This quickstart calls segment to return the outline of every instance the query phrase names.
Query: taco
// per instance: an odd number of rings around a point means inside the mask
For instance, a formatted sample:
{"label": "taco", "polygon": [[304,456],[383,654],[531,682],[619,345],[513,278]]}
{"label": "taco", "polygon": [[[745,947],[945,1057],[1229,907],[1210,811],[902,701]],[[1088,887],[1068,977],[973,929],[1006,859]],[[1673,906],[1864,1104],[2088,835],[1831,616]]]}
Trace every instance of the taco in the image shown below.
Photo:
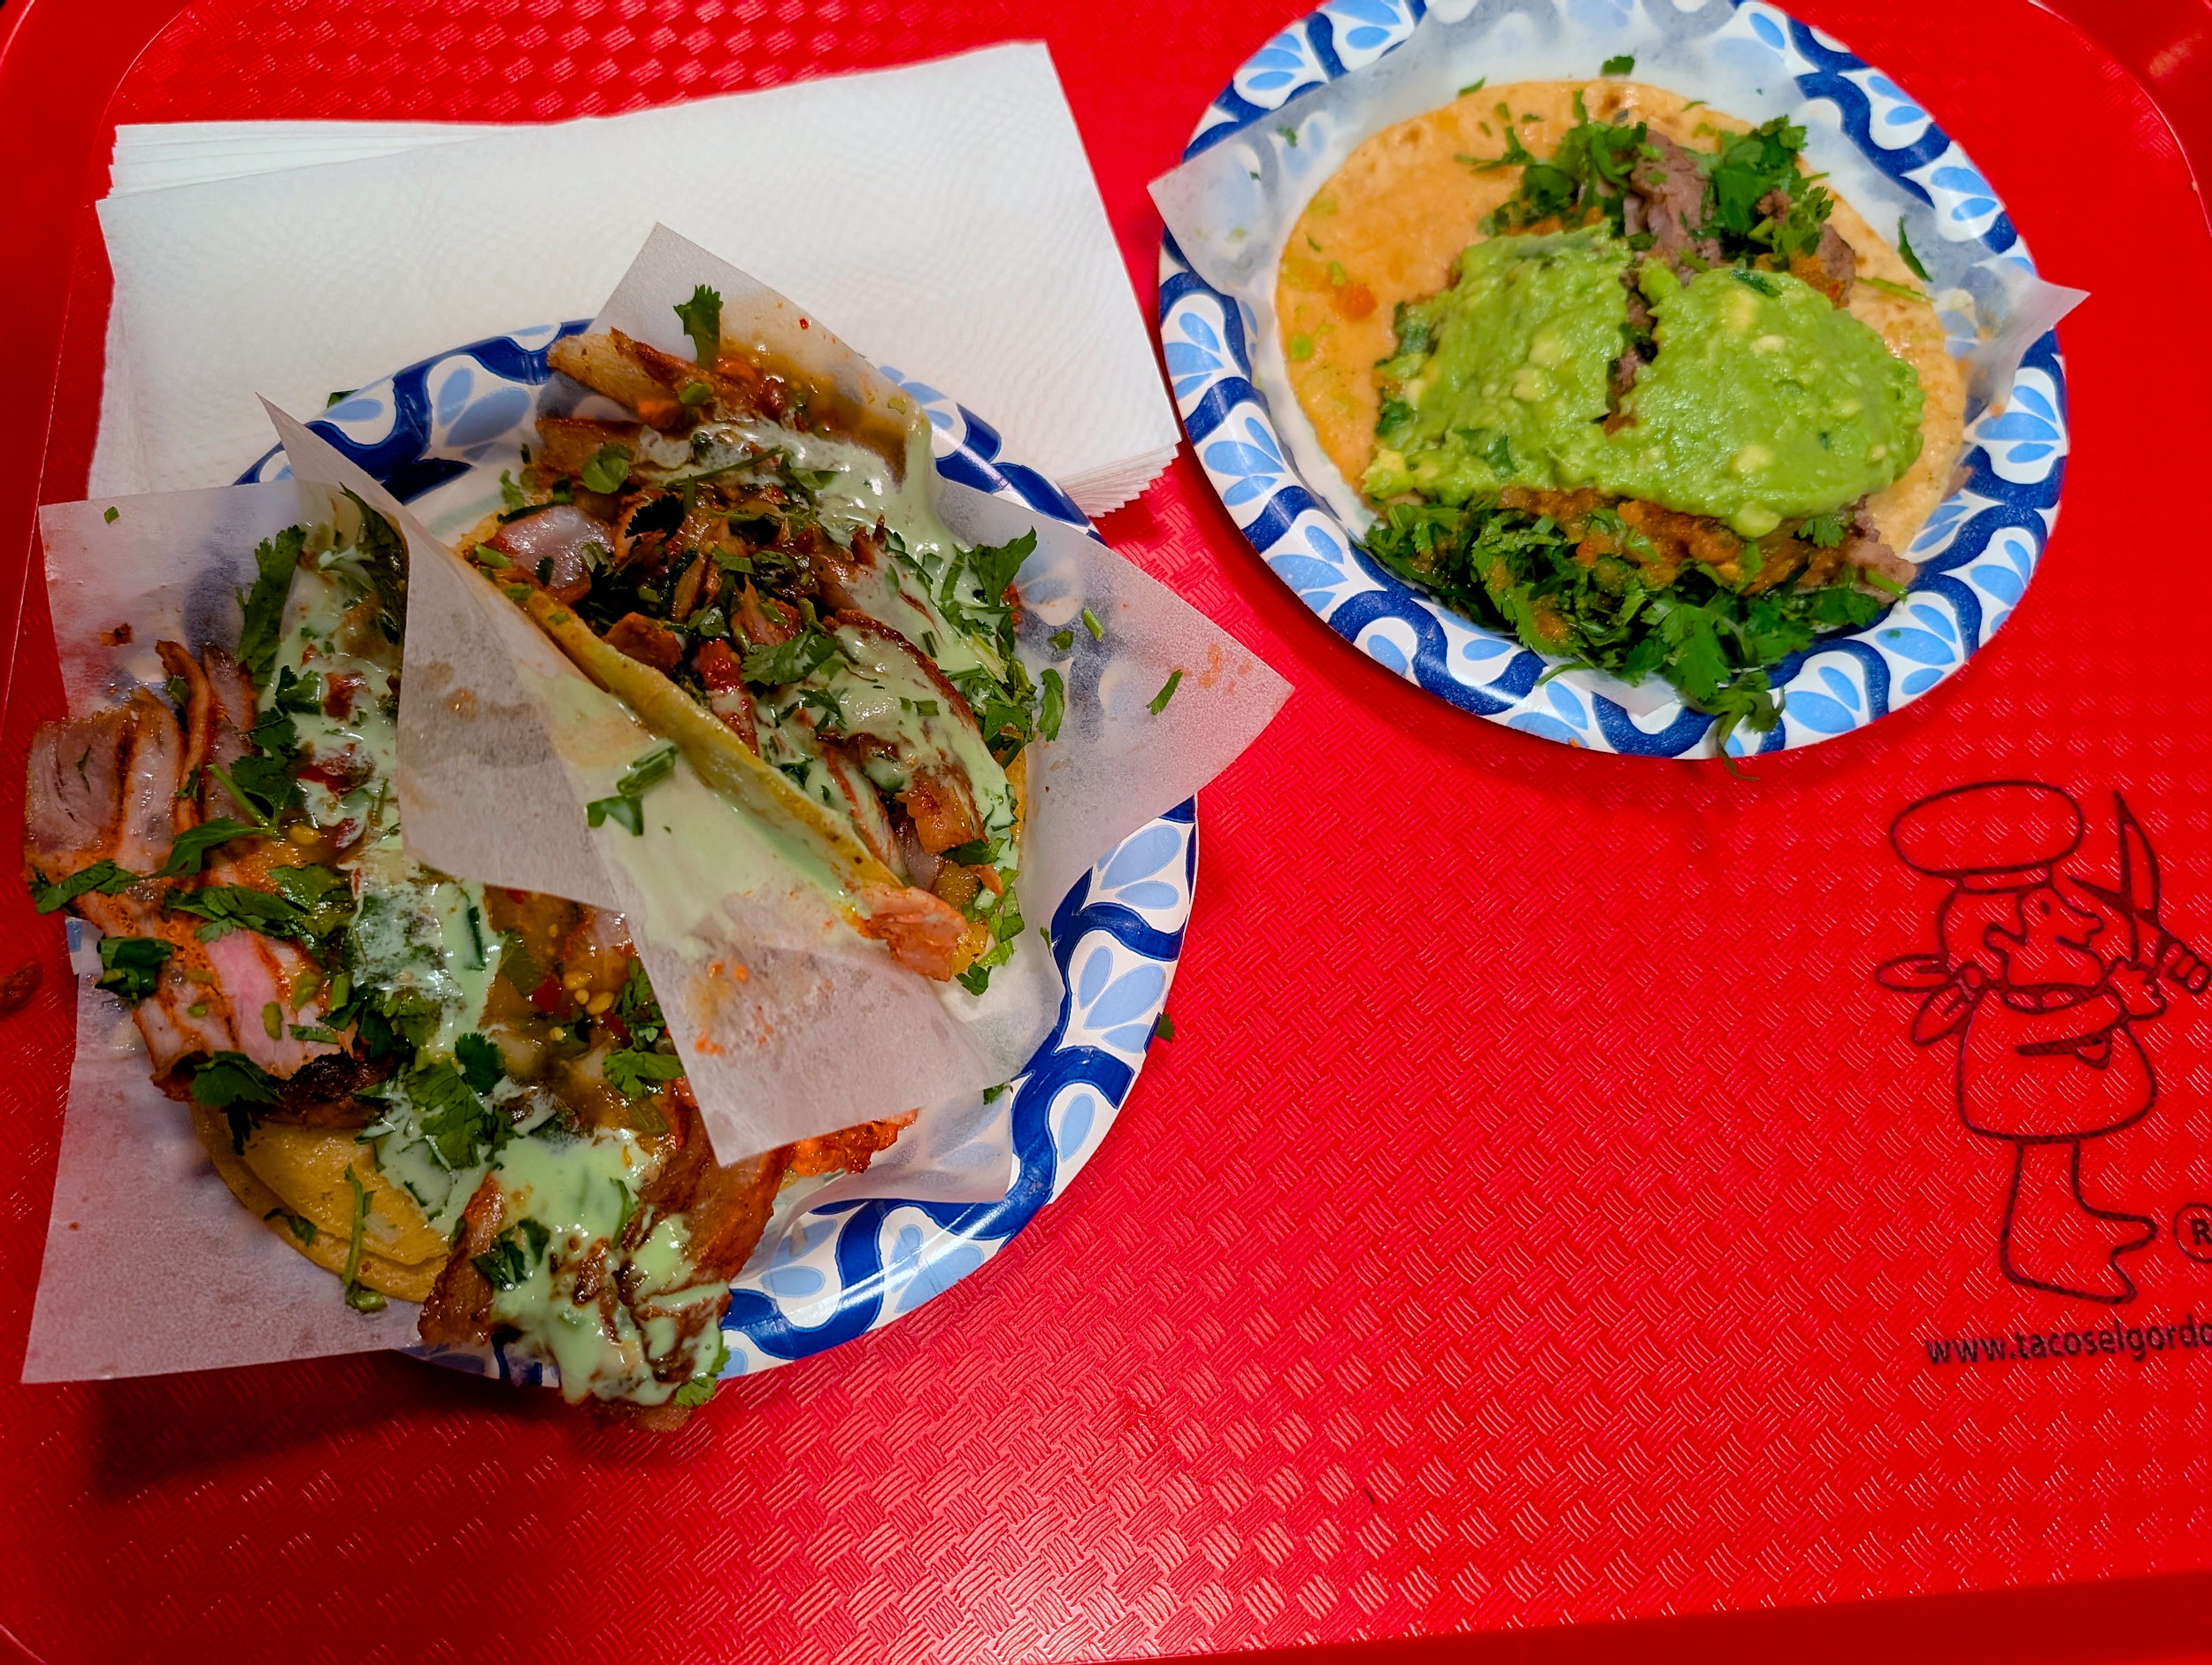
{"label": "taco", "polygon": [[619,917],[556,898],[483,886],[426,869],[405,854],[392,783],[406,574],[404,548],[391,526],[348,495],[331,525],[296,526],[261,547],[236,645],[159,644],[167,685],[134,690],[118,707],[41,728],[30,748],[26,862],[40,911],[67,908],[98,929],[99,984],[131,1011],[161,1090],[184,1103],[221,1179],[284,1242],[342,1280],[342,1299],[360,1310],[418,1301],[425,1342],[506,1349],[557,1365],[565,1396],[612,1407],[651,1426],[672,1426],[710,1394],[725,1357],[720,1326],[731,1281],[753,1250],[781,1186],[805,1176],[864,1169],[911,1115],[723,1164],[715,1159],[654,994]]}
{"label": "taco", "polygon": [[1016,652],[1016,573],[1035,534],[997,547],[965,548],[947,532],[932,508],[926,421],[902,397],[880,407],[722,337],[719,295],[704,287],[676,311],[695,338],[695,363],[614,331],[558,341],[549,354],[553,368],[624,410],[615,419],[549,414],[538,422],[541,442],[501,511],[464,541],[461,549],[593,679],[621,698],[710,785],[766,825],[837,900],[851,924],[916,971],[981,993],[1024,928],[1012,888],[1019,866],[1024,748],[1057,731],[1063,688],[1056,671],[1033,681]]}
{"label": "taco", "polygon": [[1801,164],[1804,129],[1779,118],[1756,127],[1649,85],[1607,80],[1481,88],[1367,139],[1310,200],[1291,233],[1279,271],[1278,304],[1286,373],[1322,449],[1377,516],[1364,543],[1378,560],[1479,622],[1548,656],[1636,680],[1654,674],[1730,728],[1770,729],[1778,716],[1767,670],[1825,633],[1872,623],[1912,579],[1904,551],[1949,486],[1963,438],[1964,385],[1907,242],[1893,248]]}

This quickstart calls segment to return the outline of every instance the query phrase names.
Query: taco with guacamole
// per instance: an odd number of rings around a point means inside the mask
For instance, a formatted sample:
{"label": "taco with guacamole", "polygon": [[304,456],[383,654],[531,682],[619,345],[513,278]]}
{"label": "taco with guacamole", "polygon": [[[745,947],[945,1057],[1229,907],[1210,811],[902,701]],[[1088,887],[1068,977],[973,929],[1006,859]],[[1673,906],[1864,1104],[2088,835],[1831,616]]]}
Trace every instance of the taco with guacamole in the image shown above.
{"label": "taco with guacamole", "polygon": [[1686,703],[1717,717],[1717,746],[1738,725],[1763,732],[1779,717],[1769,671],[1826,634],[1878,619],[1913,578],[1903,552],[1949,486],[1963,434],[1964,385],[1908,242],[1893,247],[1802,165],[1803,129],[1781,118],[1755,127],[1657,88],[1613,79],[1484,88],[1367,139],[1315,196],[1293,229],[1279,272],[1279,311],[1287,375],[1324,449],[1376,516],[1363,542],[1375,559],[1457,610],[1559,664],[1669,683]]}

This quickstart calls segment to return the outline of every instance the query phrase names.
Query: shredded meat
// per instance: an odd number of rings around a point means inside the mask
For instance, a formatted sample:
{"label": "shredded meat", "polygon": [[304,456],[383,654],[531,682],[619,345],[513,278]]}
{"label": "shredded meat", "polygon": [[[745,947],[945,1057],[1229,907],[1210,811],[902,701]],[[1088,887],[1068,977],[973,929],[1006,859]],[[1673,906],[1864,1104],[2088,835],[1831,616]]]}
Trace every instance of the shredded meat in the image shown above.
{"label": "shredded meat", "polygon": [[423,1340],[434,1345],[481,1346],[490,1341],[493,1287],[473,1263],[474,1256],[490,1252],[503,1225],[503,1201],[495,1176],[488,1174],[465,1208],[452,1252],[438,1277],[419,1319],[418,1331]]}
{"label": "shredded meat", "polygon": [[1877,574],[1897,585],[1909,585],[1918,571],[1913,562],[1892,549],[1882,537],[1863,498],[1855,507],[1840,550],[1842,563],[1863,572]]}
{"label": "shredded meat", "polygon": [[323,1128],[360,1128],[374,1119],[375,1108],[354,1094],[387,1077],[389,1066],[372,1063],[348,1052],[333,1049],[311,1057],[279,1084],[280,1104],[276,1109],[265,1113],[265,1119]]}
{"label": "shredded meat", "polygon": [[1630,173],[1630,193],[1624,203],[1624,232],[1629,234],[1649,231],[1654,239],[1652,254],[1679,271],[1685,252],[1710,264],[1720,264],[1720,251],[1717,242],[1694,235],[1694,227],[1703,222],[1706,180],[1693,153],[1656,133],[1649,133],[1645,142],[1657,152],[1656,157],[1640,160]]}
{"label": "shredded meat", "polygon": [[704,643],[695,655],[694,664],[710,694],[709,704],[715,716],[757,755],[759,748],[755,706],[741,671],[741,663],[726,641],[718,638]]}
{"label": "shredded meat", "polygon": [[747,580],[732,610],[733,622],[745,641],[756,646],[774,646],[788,641],[796,633],[797,625],[789,609],[760,595],[750,579]]}
{"label": "shredded meat", "polygon": [[[1793,256],[1787,268],[1790,273],[1825,295],[1837,308],[1847,306],[1855,280],[1856,257],[1852,247],[1831,224],[1825,224],[1815,252]],[[1761,214],[1778,220],[1789,212],[1791,200],[1787,192],[1778,188],[1765,194],[1756,205]]]}
{"label": "shredded meat", "polygon": [[918,1111],[909,1111],[900,1116],[864,1124],[801,1141],[788,1147],[787,1178],[800,1178],[835,1172],[860,1173],[868,1168],[874,1155],[894,1144],[900,1132],[916,1120]]}
{"label": "shredded meat", "polygon": [[683,657],[683,640],[668,627],[640,613],[628,612],[604,633],[606,641],[626,656],[664,672],[672,671]]}

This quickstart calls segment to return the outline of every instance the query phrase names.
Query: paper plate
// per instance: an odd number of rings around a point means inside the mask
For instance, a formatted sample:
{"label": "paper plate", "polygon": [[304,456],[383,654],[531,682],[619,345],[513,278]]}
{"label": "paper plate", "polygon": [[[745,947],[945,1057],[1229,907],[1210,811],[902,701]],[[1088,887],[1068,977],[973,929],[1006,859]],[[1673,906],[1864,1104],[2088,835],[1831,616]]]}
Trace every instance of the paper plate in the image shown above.
{"label": "paper plate", "polygon": [[[1141,1067],[1175,972],[1192,899],[1198,851],[1194,801],[1186,802],[1116,846],[1060,902],[1050,919],[1050,944],[1066,987],[1055,1030],[996,1103],[1008,1112],[997,1127],[1013,1155],[1013,1179],[1002,1199],[952,1205],[883,1194],[799,1211],[735,1283],[723,1331],[731,1354],[725,1375],[741,1375],[808,1356],[892,1321],[979,1267],[1069,1184],[1103,1139]],[[308,426],[411,503],[532,441],[537,391],[551,378],[545,354],[553,341],[587,327],[578,320],[479,341],[422,361],[338,401]],[[939,392],[886,369],[928,412],[940,474],[1087,530],[1082,510],[1041,474],[1002,457],[997,432]],[[440,1364],[525,1384],[550,1385],[557,1379],[551,1366],[494,1350],[428,1347],[408,1351]],[[241,484],[288,475],[281,449],[273,449],[239,477]]]}
{"label": "paper plate", "polygon": [[[1664,757],[1710,756],[1711,717],[1678,705],[1640,717],[1612,701],[1542,677],[1554,663],[1471,623],[1372,561],[1302,472],[1271,411],[1266,356],[1253,349],[1257,320],[1193,271],[1171,235],[1163,241],[1158,322],[1176,403],[1204,472],[1252,546],[1311,610],[1372,659],[1465,710],[1529,733],[1594,750]],[[2046,333],[2025,354],[2006,399],[1978,414],[1967,428],[1963,484],[1939,506],[1909,550],[1920,568],[1907,594],[1883,618],[1859,632],[1822,639],[1770,673],[1784,701],[1782,719],[1765,735],[1732,734],[1727,749],[1738,755],[1799,748],[1856,729],[1929,692],[1983,645],[2016,604],[2042,554],[2055,512],[2068,445],[2064,380],[2055,333]],[[1836,42],[1759,0],[1486,0],[1454,7],[1452,27],[1466,30],[1471,53],[1494,39],[1501,52],[1541,50],[1596,66],[1620,50],[1696,55],[1720,87],[1795,85],[1798,119],[1821,141],[1839,139],[1900,191],[1909,231],[1940,289],[1995,260],[2034,271],[1998,196],[1967,157],[1895,83]],[[1274,37],[1246,61],[1205,113],[1184,153],[1187,158],[1267,120],[1296,96],[1353,73],[1403,45],[1432,9],[1421,0],[1334,0]]]}

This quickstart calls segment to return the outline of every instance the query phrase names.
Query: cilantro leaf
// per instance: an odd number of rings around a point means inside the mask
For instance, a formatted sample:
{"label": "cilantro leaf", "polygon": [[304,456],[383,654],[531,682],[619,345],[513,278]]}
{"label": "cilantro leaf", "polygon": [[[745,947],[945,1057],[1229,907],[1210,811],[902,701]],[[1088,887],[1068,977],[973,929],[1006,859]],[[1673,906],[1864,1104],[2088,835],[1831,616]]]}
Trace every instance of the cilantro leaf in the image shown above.
{"label": "cilantro leaf", "polygon": [[320,940],[350,921],[355,909],[351,879],[343,871],[324,864],[272,866],[267,875],[279,892],[302,911],[310,936]]}
{"label": "cilantro leaf", "polygon": [[643,793],[672,773],[677,748],[672,744],[664,744],[636,759],[618,780],[613,794],[587,802],[588,825],[595,829],[611,820],[625,827],[634,836],[641,836],[643,824],[641,800]]}
{"label": "cilantro leaf", "polygon": [[604,494],[613,494],[622,489],[630,476],[632,452],[620,444],[611,443],[602,447],[580,471],[580,481],[588,489]]}
{"label": "cilantro leaf", "polygon": [[1624,75],[1632,73],[1637,60],[1632,55],[1624,54],[1607,58],[1601,65],[1600,73],[1606,76]]}
{"label": "cilantro leaf", "polygon": [[695,1407],[709,1402],[717,1389],[721,1373],[726,1368],[730,1356],[726,1334],[718,1327],[716,1333],[717,1347],[715,1354],[697,1373],[676,1389],[672,1402],[687,1407]]}
{"label": "cilantro leaf", "polygon": [[388,1303],[384,1296],[360,1285],[357,1276],[370,1206],[367,1193],[355,1167],[349,1163],[343,1172],[351,1194],[351,1211],[349,1247],[343,1275],[345,1304],[357,1311],[370,1313],[382,1310]]}
{"label": "cilantro leaf", "polygon": [[162,967],[175,952],[174,945],[159,938],[103,937],[97,948],[103,971],[95,986],[115,994],[127,1005],[134,1005],[151,996],[157,987]]}
{"label": "cilantro leaf", "polygon": [[34,894],[34,909],[40,914],[49,914],[87,894],[117,894],[141,880],[142,876],[118,866],[111,859],[104,858],[54,883],[42,885]]}
{"label": "cilantro leaf", "polygon": [[405,1092],[419,1111],[420,1131],[448,1170],[457,1171],[477,1166],[496,1148],[509,1127],[505,1120],[484,1102],[453,1066],[442,1063],[421,1063],[405,1078]]}
{"label": "cilantro leaf", "polygon": [[649,1047],[665,1033],[665,1019],[641,961],[632,957],[624,983],[616,998],[611,1013],[628,1032],[632,1040],[641,1047]]}
{"label": "cilantro leaf", "polygon": [[608,1084],[628,1099],[644,1098],[651,1089],[649,1084],[662,1084],[678,1079],[686,1073],[682,1060],[673,1054],[626,1048],[609,1053],[601,1068]]}
{"label": "cilantro leaf", "polygon": [[1909,269],[1924,283],[1932,282],[1931,276],[1910,243],[1905,217],[1900,216],[1897,247],[1900,256]]}
{"label": "cilantro leaf", "polygon": [[281,631],[282,615],[293,577],[304,546],[305,527],[290,526],[255,548],[254,556],[257,576],[248,592],[241,599],[243,617],[237,654],[238,662],[258,687],[265,684],[273,669]]}
{"label": "cilantro leaf", "polygon": [[1842,542],[1846,529],[1842,514],[1839,510],[1832,510],[1822,514],[1805,518],[1800,524],[1796,534],[1800,538],[1823,549],[1834,549]]}
{"label": "cilantro leaf", "polygon": [[1037,733],[1047,741],[1056,740],[1064,717],[1065,693],[1063,679],[1056,670],[1048,668],[1041,674],[1042,705],[1037,723]]}
{"label": "cilantro leaf", "polygon": [[399,639],[400,621],[404,616],[408,556],[403,539],[389,521],[348,487],[345,494],[358,512],[361,526],[353,545],[383,606],[385,617],[380,621],[387,635],[396,643]]}
{"label": "cilantro leaf", "polygon": [[260,1110],[280,1102],[275,1081],[243,1054],[219,1049],[200,1062],[189,1078],[188,1089],[194,1101],[206,1108],[222,1111],[228,1121],[234,1153],[242,1153],[243,1143],[257,1127]]}
{"label": "cilantro leaf", "polygon": [[196,933],[202,941],[215,941],[235,930],[250,930],[269,937],[305,942],[312,940],[306,912],[287,896],[243,886],[219,886],[173,894],[165,903],[169,911],[188,914],[207,921]]}
{"label": "cilantro leaf", "polygon": [[219,817],[178,833],[173,844],[171,854],[153,876],[159,878],[191,877],[202,871],[207,855],[214,848],[234,839],[265,830],[263,826]]}
{"label": "cilantro leaf", "polygon": [[759,687],[781,687],[801,681],[837,654],[835,640],[820,631],[807,628],[783,643],[749,649],[743,656],[741,670],[746,680]]}
{"label": "cilantro leaf", "polygon": [[698,364],[710,367],[720,356],[722,296],[712,288],[703,285],[696,287],[689,301],[676,304],[672,309],[693,344]]}
{"label": "cilantro leaf", "polygon": [[479,1093],[489,1093],[505,1076],[503,1055],[496,1045],[480,1033],[472,1032],[462,1035],[456,1041],[454,1050],[461,1076],[470,1088]]}
{"label": "cilantro leaf", "polygon": [[1034,528],[1009,541],[996,546],[979,546],[967,551],[966,562],[986,602],[996,603],[1038,543]]}

